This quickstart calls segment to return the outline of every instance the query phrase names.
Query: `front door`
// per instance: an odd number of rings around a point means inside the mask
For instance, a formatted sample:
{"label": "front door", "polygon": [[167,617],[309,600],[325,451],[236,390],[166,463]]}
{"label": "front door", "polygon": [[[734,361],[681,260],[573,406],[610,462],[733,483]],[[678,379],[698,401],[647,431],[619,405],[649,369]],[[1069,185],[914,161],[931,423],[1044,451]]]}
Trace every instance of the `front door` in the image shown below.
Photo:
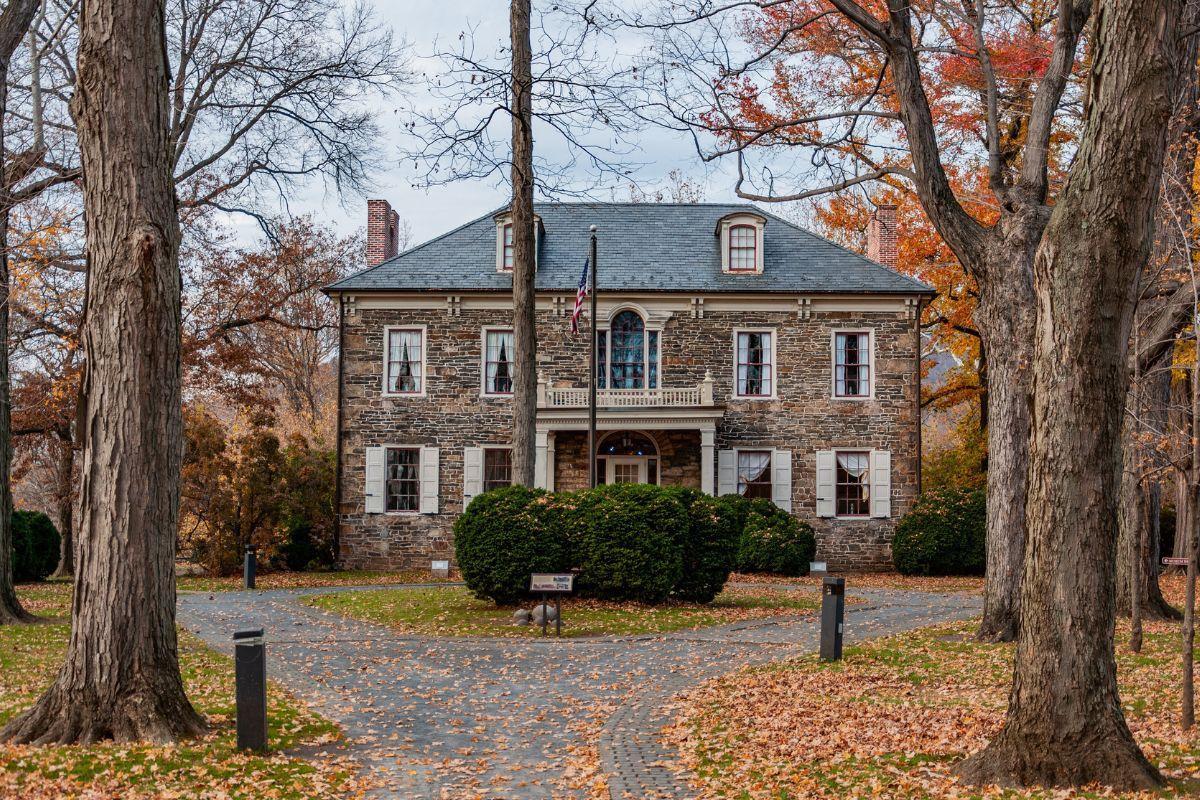
{"label": "front door", "polygon": [[642,457],[608,457],[606,461],[607,467],[606,482],[610,484],[627,483],[647,483],[647,459]]}

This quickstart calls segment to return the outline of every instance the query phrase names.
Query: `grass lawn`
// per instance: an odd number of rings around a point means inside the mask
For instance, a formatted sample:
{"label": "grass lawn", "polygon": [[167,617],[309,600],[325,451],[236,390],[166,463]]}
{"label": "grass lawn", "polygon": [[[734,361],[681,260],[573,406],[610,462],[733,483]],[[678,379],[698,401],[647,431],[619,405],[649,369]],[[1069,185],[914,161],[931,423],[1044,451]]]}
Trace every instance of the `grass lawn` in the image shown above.
{"label": "grass lawn", "polygon": [[[958,592],[982,592],[984,581],[983,577],[941,576],[906,576],[893,572],[875,573],[834,573],[845,578],[848,592],[856,588],[869,589],[891,589],[925,591],[937,593]],[[820,587],[822,578],[813,576],[791,577],[777,575],[735,573],[730,576],[730,583],[749,583],[759,585],[795,585]]]}
{"label": "grass lawn", "polygon": [[[270,744],[275,753],[260,756],[243,754],[235,750],[235,712],[232,660],[213,652],[194,637],[181,632],[180,645],[181,669],[191,703],[209,720],[210,733],[199,739],[168,747],[104,743],[88,746],[19,747],[0,744],[0,797],[168,798],[308,798],[354,796],[359,785],[348,762],[329,753],[304,760],[277,751],[331,743],[339,738],[338,729],[275,686],[269,692]],[[68,624],[70,585],[63,583],[18,586],[18,593],[27,609],[50,620],[34,626],[0,627],[0,725],[30,705],[53,680],[64,653],[69,632]]]}
{"label": "grass lawn", "polygon": [[[983,746],[1002,724],[1011,672],[1012,645],[980,645],[969,638],[976,623],[963,623],[928,629],[848,649],[842,663],[826,664],[808,657],[743,671],[702,685],[678,698],[677,721],[667,732],[698,798],[728,798],[732,800],[798,800],[802,798],[943,798],[1026,797],[1051,798],[1118,796],[1102,792],[1008,792],[962,788],[949,776],[952,763]],[[1128,653],[1128,624],[1118,627],[1118,657],[1122,696],[1129,725],[1147,755],[1173,782],[1165,793],[1128,796],[1189,796],[1200,788],[1200,732],[1183,733],[1178,729],[1179,643],[1177,624],[1148,623],[1142,654]]]}
{"label": "grass lawn", "polygon": [[[428,570],[415,570],[395,571],[348,570],[321,572],[278,572],[259,574],[256,578],[256,589],[270,589],[336,586],[437,583],[453,582],[460,579],[453,571],[450,578],[434,578]],[[177,590],[208,592],[237,591],[243,589],[243,579],[240,575],[218,578],[196,576],[180,576],[177,580]]]}
{"label": "grass lawn", "polygon": [[[678,603],[651,606],[634,603],[616,603],[566,598],[563,602],[563,636],[630,635],[660,633],[772,616],[810,612],[819,607],[820,599],[817,591],[756,588],[729,588],[709,605]],[[514,607],[497,607],[490,602],[476,599],[463,587],[391,589],[309,596],[301,601],[318,608],[362,620],[392,626],[405,633],[439,636],[486,636],[527,637],[541,635],[539,626],[518,627],[511,623]],[[530,608],[535,604],[531,601],[523,607]]]}

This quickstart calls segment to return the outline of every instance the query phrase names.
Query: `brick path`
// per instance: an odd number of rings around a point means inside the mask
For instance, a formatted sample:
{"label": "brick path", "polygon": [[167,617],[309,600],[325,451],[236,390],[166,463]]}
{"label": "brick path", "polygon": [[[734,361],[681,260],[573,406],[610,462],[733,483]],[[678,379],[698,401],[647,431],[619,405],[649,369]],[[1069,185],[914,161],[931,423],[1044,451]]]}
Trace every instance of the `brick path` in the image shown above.
{"label": "brick path", "polygon": [[[665,705],[672,695],[695,682],[749,665],[796,655],[815,649],[818,625],[814,618],[782,617],[659,636],[568,640],[448,639],[398,635],[387,628],[347,619],[298,604],[299,595],[359,590],[321,588],[180,595],[180,622],[219,649],[230,652],[232,630],[253,625],[267,628],[269,674],[345,730],[353,753],[383,782],[379,797],[431,799],[481,797],[497,800],[539,800],[586,796],[563,765],[578,762],[580,748],[596,745],[613,800],[687,797],[687,791],[664,764],[671,759],[658,740],[658,731],[669,721]],[[854,590],[848,590],[868,603],[848,608],[845,639],[849,643],[977,614],[981,600],[974,595]]]}

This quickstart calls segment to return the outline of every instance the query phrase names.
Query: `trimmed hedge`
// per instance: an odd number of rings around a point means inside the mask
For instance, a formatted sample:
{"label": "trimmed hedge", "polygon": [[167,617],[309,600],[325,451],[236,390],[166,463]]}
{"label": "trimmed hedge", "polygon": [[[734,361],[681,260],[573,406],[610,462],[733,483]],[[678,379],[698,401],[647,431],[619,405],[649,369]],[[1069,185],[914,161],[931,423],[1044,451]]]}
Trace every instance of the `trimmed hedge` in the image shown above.
{"label": "trimmed hedge", "polygon": [[683,576],[683,546],[690,527],[688,513],[675,493],[653,485],[635,484],[616,484],[568,495],[563,501],[569,508],[563,518],[572,555],[581,572],[575,583],[580,596],[611,600],[630,600],[657,604],[667,598]]}
{"label": "trimmed hedge", "polygon": [[816,549],[815,535],[811,525],[801,522],[769,500],[763,499],[746,500],[739,497],[733,504],[740,507],[736,512],[742,523],[737,558],[738,570],[742,572],[765,572],[791,576],[803,576],[808,574]]}
{"label": "trimmed hedge", "polygon": [[60,535],[50,518],[41,511],[13,511],[11,519],[13,551],[13,578],[15,582],[42,581],[53,572],[58,563],[60,546]]}
{"label": "trimmed hedge", "polygon": [[914,506],[898,523],[892,545],[894,566],[904,575],[983,575],[985,566],[986,503],[984,490],[980,489],[943,488],[923,493]]}
{"label": "trimmed hedge", "polygon": [[513,486],[490,491],[476,497],[454,524],[456,561],[466,584],[475,596],[503,605],[515,604],[527,596],[531,572],[564,572],[571,566],[567,544],[552,495],[542,490]]}
{"label": "trimmed hedge", "polygon": [[685,508],[690,526],[683,541],[682,556],[682,574],[673,591],[674,596],[687,602],[710,603],[723,589],[736,562],[740,531],[736,517],[729,505],[696,489],[680,487],[669,489]]}

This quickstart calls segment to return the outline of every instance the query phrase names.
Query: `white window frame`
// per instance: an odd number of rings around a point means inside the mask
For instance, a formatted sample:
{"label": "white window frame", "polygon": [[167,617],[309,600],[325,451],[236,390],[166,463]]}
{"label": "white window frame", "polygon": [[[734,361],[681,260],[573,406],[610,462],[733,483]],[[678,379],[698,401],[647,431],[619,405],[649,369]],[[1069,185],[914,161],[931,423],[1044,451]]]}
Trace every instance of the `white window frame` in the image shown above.
{"label": "white window frame", "polygon": [[767,453],[770,458],[767,467],[767,473],[769,477],[769,483],[772,488],[772,497],[773,499],[774,475],[774,470],[776,459],[776,448],[770,446],[754,447],[748,446],[746,447],[732,448],[734,453],[734,494],[744,497],[740,492],[738,488],[740,472],[740,458],[743,453]]}
{"label": "white window frame", "polygon": [[[488,451],[506,450],[511,452],[513,448],[511,444],[484,444],[478,446],[482,452],[481,473],[480,484],[482,493],[487,491],[486,485],[487,485],[486,471],[487,465],[486,460]],[[510,477],[510,485],[513,485],[511,479]]]}
{"label": "white window frame", "polygon": [[[833,449],[834,461],[833,490],[834,519],[853,520],[868,520],[872,518],[872,507],[875,489],[872,471],[873,463],[873,450],[869,447],[842,447]],[[867,511],[863,514],[838,514],[837,478],[838,470],[838,456],[842,454],[861,454],[867,456],[867,467],[865,475],[865,479],[868,490]]]}
{"label": "white window frame", "polygon": [[[875,387],[877,371],[875,332],[869,328],[837,328],[830,331],[830,381],[829,395],[832,400],[839,401],[860,402],[873,400],[875,396]],[[837,338],[838,334],[866,334],[868,338],[868,392],[863,395],[853,396],[837,395]]]}
{"label": "white window frame", "polygon": [[[496,219],[496,269],[498,273],[511,275],[513,270],[512,266],[505,266],[504,259],[505,242],[504,241],[506,230],[510,229],[512,224],[511,214],[506,213]],[[534,250],[535,272],[538,266],[542,224],[540,216],[534,214]],[[515,238],[513,252],[515,257]]]}
{"label": "white window frame", "polygon": [[[738,275],[761,275],[764,271],[764,235],[766,219],[755,213],[745,212],[732,214],[719,221],[717,230],[721,255],[722,270],[723,274]],[[755,265],[753,270],[740,269],[736,270],[731,269],[730,247],[731,229],[740,225],[746,225],[754,228],[756,237],[756,246]]]}
{"label": "white window frame", "polygon": [[[512,326],[494,325],[482,326],[481,333],[481,347],[480,366],[481,370],[480,387],[480,396],[485,399],[502,400],[512,398],[513,392],[502,393],[488,391],[487,366],[487,341],[489,333],[514,333],[514,352],[515,350],[515,332]],[[510,353],[510,364],[515,367],[515,353]]]}
{"label": "white window frame", "polygon": [[[384,486],[383,503],[384,509],[383,514],[390,516],[419,516],[422,512],[420,511],[422,491],[422,473],[424,454],[424,446],[419,444],[385,444],[379,446],[383,448],[384,479]],[[388,451],[395,449],[399,450],[404,449],[417,451],[418,456],[417,463],[417,508],[413,510],[406,510],[388,511],[387,506],[387,461]]]}
{"label": "white window frame", "polygon": [[[779,338],[777,329],[772,327],[745,327],[734,329],[732,338],[733,356],[733,370],[731,392],[731,400],[744,402],[769,401],[778,399],[779,393],[778,356]],[[771,393],[767,395],[741,395],[738,390],[739,354],[738,345],[740,334],[771,334]]]}
{"label": "white window frame", "polygon": [[[399,398],[419,398],[427,396],[429,379],[429,373],[427,361],[428,341],[428,333],[427,326],[423,324],[393,325],[384,328],[382,355],[382,393],[384,397]],[[421,374],[421,388],[419,392],[389,392],[389,382],[388,378],[390,341],[391,333],[399,331],[419,331],[421,335],[421,350],[420,354]]]}
{"label": "white window frame", "polygon": [[623,389],[618,391],[636,392],[641,391],[650,391],[649,383],[650,369],[650,332],[657,334],[658,357],[656,386],[654,391],[661,390],[664,385],[663,349],[664,345],[664,325],[660,322],[652,322],[649,314],[646,310],[636,306],[626,304],[614,307],[606,320],[597,325],[597,333],[604,333],[603,355],[602,359],[605,369],[604,391],[611,391],[611,368],[612,322],[621,312],[629,311],[638,315],[643,320],[643,357],[645,385],[640,389]]}

